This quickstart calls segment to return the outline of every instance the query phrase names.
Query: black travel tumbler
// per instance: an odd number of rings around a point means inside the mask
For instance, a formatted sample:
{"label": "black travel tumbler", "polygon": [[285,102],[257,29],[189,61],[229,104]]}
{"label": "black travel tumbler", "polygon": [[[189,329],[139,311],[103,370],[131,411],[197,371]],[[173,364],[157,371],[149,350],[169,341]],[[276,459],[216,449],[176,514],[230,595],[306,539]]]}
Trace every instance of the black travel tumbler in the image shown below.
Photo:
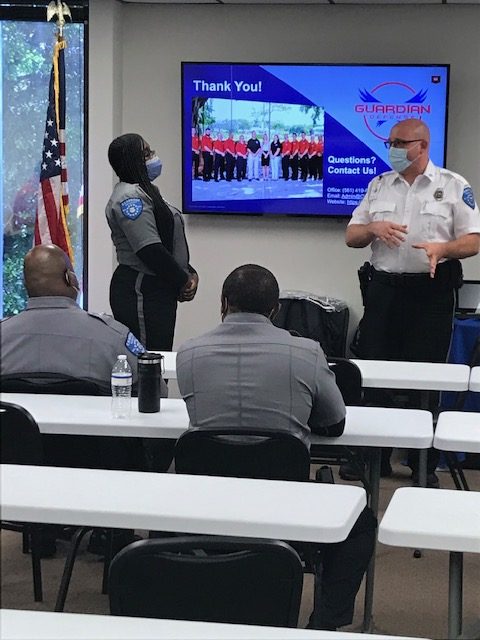
{"label": "black travel tumbler", "polygon": [[157,353],[146,351],[138,357],[138,406],[139,412],[152,413],[160,411],[161,375],[162,375],[162,362],[163,356]]}

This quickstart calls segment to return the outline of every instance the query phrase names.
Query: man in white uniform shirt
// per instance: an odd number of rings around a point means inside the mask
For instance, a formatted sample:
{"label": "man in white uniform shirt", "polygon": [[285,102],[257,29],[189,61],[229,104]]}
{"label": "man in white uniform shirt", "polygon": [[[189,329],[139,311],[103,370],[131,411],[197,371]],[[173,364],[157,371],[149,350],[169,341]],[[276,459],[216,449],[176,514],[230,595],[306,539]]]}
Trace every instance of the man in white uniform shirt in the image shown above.
{"label": "man in white uniform shirt", "polygon": [[[373,179],[362,202],[354,211],[346,232],[346,242],[349,247],[360,248],[372,245],[372,271],[365,302],[365,312],[360,327],[358,353],[361,358],[429,362],[446,362],[450,343],[454,310],[454,292],[461,282],[462,273],[460,259],[476,255],[480,247],[480,215],[471,187],[462,176],[434,165],[429,158],[430,134],[427,124],[417,119],[408,119],[395,124],[386,143],[393,171],[382,174]],[[433,474],[436,462],[432,457],[428,467],[432,486],[436,483]],[[388,462],[384,461],[384,471],[387,476]]]}

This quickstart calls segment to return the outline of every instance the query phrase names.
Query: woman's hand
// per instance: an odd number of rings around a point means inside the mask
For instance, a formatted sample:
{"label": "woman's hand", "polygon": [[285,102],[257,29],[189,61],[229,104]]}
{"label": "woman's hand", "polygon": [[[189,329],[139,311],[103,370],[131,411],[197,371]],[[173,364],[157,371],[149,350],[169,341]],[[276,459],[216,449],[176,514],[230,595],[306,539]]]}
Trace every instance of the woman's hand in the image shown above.
{"label": "woman's hand", "polygon": [[178,299],[179,302],[187,302],[193,300],[196,294],[198,286],[199,278],[197,273],[190,274],[187,282],[180,292]]}

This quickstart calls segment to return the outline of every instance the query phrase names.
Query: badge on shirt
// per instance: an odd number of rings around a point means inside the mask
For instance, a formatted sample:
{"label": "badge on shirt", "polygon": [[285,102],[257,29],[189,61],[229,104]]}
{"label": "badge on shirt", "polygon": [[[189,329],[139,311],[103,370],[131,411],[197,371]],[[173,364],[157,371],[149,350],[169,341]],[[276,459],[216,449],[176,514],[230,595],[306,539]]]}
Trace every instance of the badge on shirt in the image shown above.
{"label": "badge on shirt", "polygon": [[475,201],[473,192],[472,187],[468,186],[464,188],[463,192],[462,199],[471,209],[475,209]]}
{"label": "badge on shirt", "polygon": [[443,200],[444,194],[443,189],[439,188],[435,191],[433,196],[436,201],[439,201]]}
{"label": "badge on shirt", "polygon": [[126,348],[130,351],[133,355],[138,356],[145,352],[145,349],[141,342],[135,337],[133,333],[129,332],[126,338],[125,343]]}
{"label": "badge on shirt", "polygon": [[143,201],[139,198],[128,198],[120,203],[122,213],[125,217],[131,220],[137,219],[141,214],[143,210]]}

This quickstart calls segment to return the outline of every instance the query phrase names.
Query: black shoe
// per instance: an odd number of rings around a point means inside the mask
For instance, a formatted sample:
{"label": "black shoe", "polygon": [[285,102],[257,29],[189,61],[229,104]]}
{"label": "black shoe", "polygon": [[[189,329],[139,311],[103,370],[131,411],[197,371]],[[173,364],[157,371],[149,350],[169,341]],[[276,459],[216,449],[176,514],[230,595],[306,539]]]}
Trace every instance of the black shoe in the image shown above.
{"label": "black shoe", "polygon": [[316,482],[334,484],[334,480],[331,467],[324,465],[318,469],[315,476]]}
{"label": "black shoe", "polygon": [[306,627],[306,629],[326,630],[327,631],[337,631],[337,627],[333,626],[325,625],[321,624],[319,625],[315,623],[313,613],[312,613],[309,619],[309,621]]}
{"label": "black shoe", "polygon": [[[427,488],[432,488],[436,489],[440,488],[439,479],[435,473],[427,473]],[[417,471],[412,471],[412,485],[418,487],[419,485],[419,476]]]}
{"label": "black shoe", "polygon": [[339,474],[342,479],[348,481],[358,481],[362,479],[361,472],[365,473],[365,465],[362,463],[354,464],[349,462],[340,466],[339,470]]}

